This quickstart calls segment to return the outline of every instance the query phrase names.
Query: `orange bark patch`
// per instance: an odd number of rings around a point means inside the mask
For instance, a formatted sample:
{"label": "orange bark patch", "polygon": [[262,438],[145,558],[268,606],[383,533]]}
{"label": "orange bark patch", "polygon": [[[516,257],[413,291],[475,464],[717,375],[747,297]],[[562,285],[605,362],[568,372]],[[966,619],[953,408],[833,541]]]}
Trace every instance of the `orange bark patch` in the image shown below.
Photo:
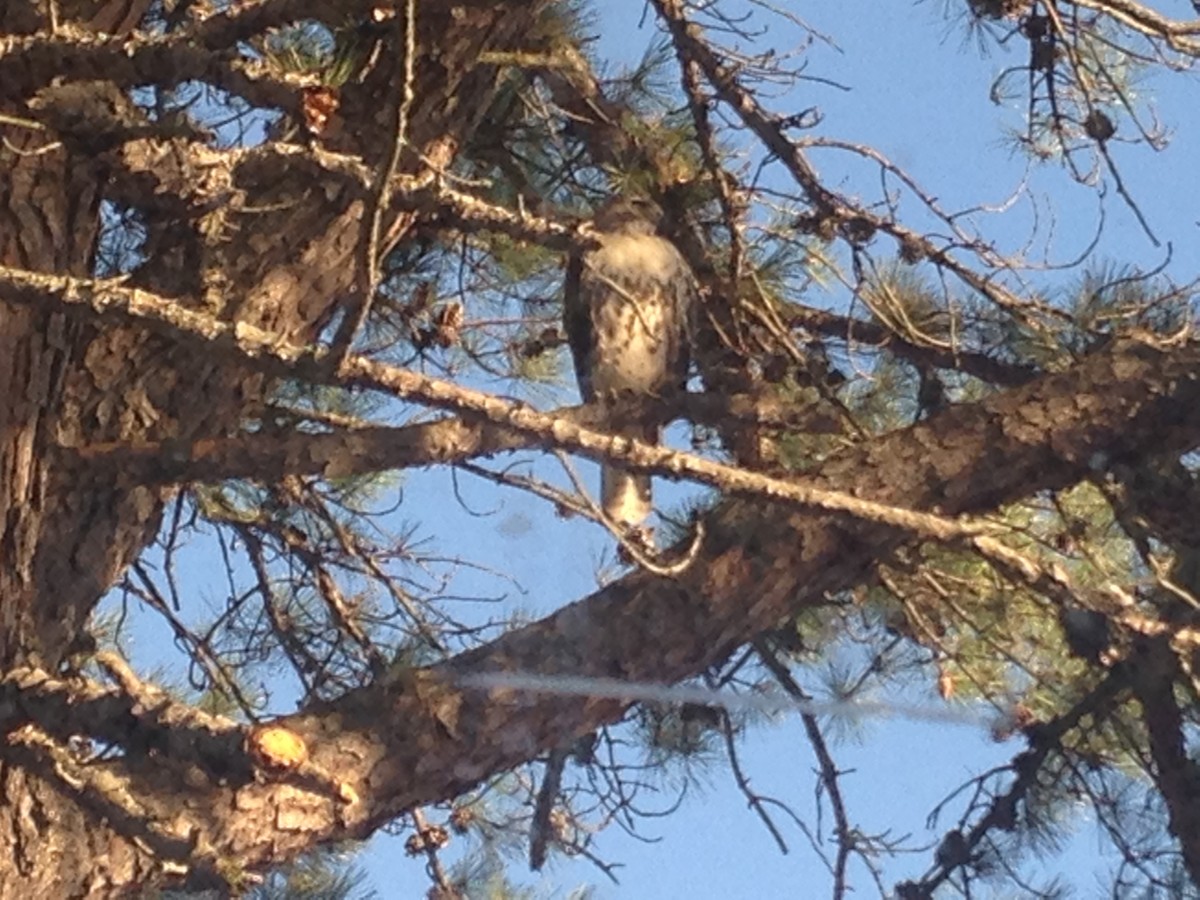
{"label": "orange bark patch", "polygon": [[257,763],[264,768],[292,770],[300,766],[308,759],[308,751],[304,740],[297,734],[281,726],[269,725],[252,729],[247,740],[248,750]]}

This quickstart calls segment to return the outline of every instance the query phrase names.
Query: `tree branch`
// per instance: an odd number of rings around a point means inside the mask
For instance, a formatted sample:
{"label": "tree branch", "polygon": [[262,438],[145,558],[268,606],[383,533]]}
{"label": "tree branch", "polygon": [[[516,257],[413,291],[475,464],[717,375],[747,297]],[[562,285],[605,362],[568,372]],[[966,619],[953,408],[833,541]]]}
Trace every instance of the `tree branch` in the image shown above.
{"label": "tree branch", "polygon": [[835,491],[771,477],[637,440],[597,432],[501,398],[398,367],[379,364],[358,356],[347,357],[336,369],[324,358],[241,321],[232,326],[142,290],[124,287],[120,279],[102,281],[45,275],[0,267],[0,288],[5,288],[9,300],[21,302],[55,302],[71,310],[136,323],[183,343],[204,341],[272,375],[349,388],[365,388],[464,414],[524,435],[535,447],[567,449],[597,461],[619,460],[629,470],[678,479],[694,480],[734,493],[748,494],[865,518],[943,540],[959,539],[989,530],[976,524],[954,522],[939,516],[860,499],[851,492]]}
{"label": "tree branch", "polygon": [[[247,477],[270,483],[290,475],[319,475],[329,478],[347,477],[403,468],[462,463],[474,458],[539,446],[530,435],[476,420],[445,418],[437,421],[396,427],[335,428],[318,434],[297,429],[281,434],[280,429],[198,441],[152,441],[97,443],[64,451],[101,477],[120,471],[132,482],[148,485],[208,482]],[[631,415],[668,422],[678,419],[711,426],[744,423],[812,433],[832,432],[838,423],[830,417],[787,408],[782,402],[744,396],[722,397],[710,394],[686,394],[669,400],[630,402]],[[601,431],[610,419],[603,408],[586,405],[549,410],[546,415],[590,430]]]}

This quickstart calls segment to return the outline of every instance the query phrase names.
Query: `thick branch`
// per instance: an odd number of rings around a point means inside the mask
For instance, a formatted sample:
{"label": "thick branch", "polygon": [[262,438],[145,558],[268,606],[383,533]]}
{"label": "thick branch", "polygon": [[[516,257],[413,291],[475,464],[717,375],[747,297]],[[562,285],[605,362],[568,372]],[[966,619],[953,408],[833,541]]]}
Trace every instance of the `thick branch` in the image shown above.
{"label": "thick branch", "polygon": [[[213,181],[224,187],[244,179],[256,184],[267,178],[280,181],[284,172],[323,183],[341,183],[351,187],[351,197],[366,197],[373,187],[372,170],[361,156],[285,142],[270,142],[250,148],[215,150],[200,142],[175,141],[170,143],[140,140],[127,143],[120,154],[112,157],[117,169],[112,174],[112,196],[127,205],[185,216],[194,215],[214,206]],[[484,231],[500,233],[550,249],[564,250],[587,241],[572,226],[523,211],[514,211],[451,187],[440,172],[427,167],[416,174],[395,174],[388,182],[389,212],[408,211],[422,213],[444,227],[468,233]],[[217,198],[223,205],[232,202],[228,195]]]}
{"label": "thick branch", "polygon": [[781,313],[788,326],[805,328],[828,337],[844,341],[853,350],[857,342],[885,347],[899,357],[919,366],[959,370],[983,381],[1002,386],[1015,386],[1026,383],[1037,374],[1037,370],[1028,365],[1004,362],[979,352],[923,346],[909,342],[900,334],[874,321],[861,320],[796,303],[781,304]]}
{"label": "thick branch", "polygon": [[[119,470],[133,483],[156,485],[252,478],[269,483],[290,475],[321,475],[328,478],[348,477],[401,468],[462,463],[473,458],[535,447],[539,442],[527,434],[484,422],[446,417],[437,421],[398,427],[340,428],[318,434],[297,430],[282,434],[277,431],[189,442],[172,441],[119,442],[89,445],[67,451],[101,479]],[[815,416],[808,410],[787,409],[781,401],[742,396],[728,398],[707,394],[689,394],[669,400],[637,402],[634,414],[649,421],[670,422],[679,417],[700,424],[745,423],[814,433],[836,429],[837,423],[828,416]],[[555,409],[545,414],[588,430],[603,430],[610,417],[599,407],[579,406]]]}
{"label": "thick branch", "polygon": [[[254,0],[232,6],[229,11],[213,15],[190,27],[162,36],[85,34],[70,29],[56,35],[41,33],[15,39],[0,47],[0,95],[9,98],[28,97],[57,78],[82,81],[100,79],[125,89],[152,82],[177,84],[187,80],[228,80],[230,57],[219,51],[233,51],[238,43],[272,28],[302,19],[317,19],[336,25],[353,15],[366,16],[372,7],[384,5],[366,0],[343,0],[334,3],[323,0]],[[253,99],[272,105],[269,98],[258,96]],[[279,85],[276,92],[288,90]]]}
{"label": "thick branch", "polygon": [[1154,764],[1154,779],[1168,810],[1170,831],[1180,843],[1185,865],[1194,884],[1200,885],[1200,768],[1188,753],[1186,735],[1189,729],[1174,694],[1176,685],[1183,677],[1168,638],[1163,637],[1146,641],[1132,670],[1131,684],[1141,706]]}
{"label": "thick branch", "polygon": [[833,491],[805,483],[774,478],[691,454],[591,430],[562,419],[498,397],[398,367],[376,363],[362,357],[349,357],[336,367],[310,351],[246,323],[227,324],[143,290],[126,288],[119,279],[105,281],[65,278],[0,267],[0,286],[10,301],[25,303],[55,302],[76,313],[133,322],[185,344],[204,341],[272,375],[349,388],[366,388],[478,418],[525,436],[535,447],[567,449],[598,461],[619,459],[630,470],[701,482],[734,493],[746,494],[849,514],[945,540],[978,533],[978,528],[966,527],[937,516],[861,499],[851,491]]}

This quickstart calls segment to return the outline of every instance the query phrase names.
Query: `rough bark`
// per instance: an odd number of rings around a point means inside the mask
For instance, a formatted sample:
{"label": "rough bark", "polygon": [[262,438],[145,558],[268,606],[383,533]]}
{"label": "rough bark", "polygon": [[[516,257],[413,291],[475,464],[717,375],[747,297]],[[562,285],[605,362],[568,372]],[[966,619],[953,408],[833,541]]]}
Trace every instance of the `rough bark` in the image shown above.
{"label": "rough bark", "polygon": [[[83,358],[87,330],[58,312],[0,305],[0,599],[0,666],[24,658],[56,663],[69,648],[86,613],[59,592],[64,584],[96,598],[107,586],[125,558],[122,549],[102,546],[119,533],[124,546],[151,538],[156,522],[154,511],[136,506],[118,511],[122,500],[103,485],[92,485],[70,498],[60,495],[62,472],[56,472],[49,451],[70,404],[66,385]],[[98,230],[101,174],[95,160],[69,151],[38,153],[47,137],[31,130],[3,128],[7,146],[0,150],[0,258],[4,263],[80,275],[90,274]],[[0,772],[3,812],[0,816],[0,895],[26,891],[45,896],[75,896],[87,893],[90,878],[103,880],[109,863],[136,872],[130,849],[70,798],[61,785],[8,755]],[[13,4],[0,17],[0,31],[11,35],[43,26],[31,4]],[[106,511],[115,513],[108,525],[88,526]],[[87,860],[95,875],[77,869],[69,860]],[[25,112],[8,99],[0,109],[18,115]],[[96,17],[106,19],[105,9],[119,4],[103,4]]]}

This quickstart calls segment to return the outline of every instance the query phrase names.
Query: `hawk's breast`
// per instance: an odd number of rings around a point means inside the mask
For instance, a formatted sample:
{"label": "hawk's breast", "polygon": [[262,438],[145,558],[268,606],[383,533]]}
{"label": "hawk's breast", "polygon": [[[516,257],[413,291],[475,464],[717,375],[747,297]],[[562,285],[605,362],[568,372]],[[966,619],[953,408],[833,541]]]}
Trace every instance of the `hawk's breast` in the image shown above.
{"label": "hawk's breast", "polygon": [[580,279],[581,297],[589,310],[593,332],[588,386],[593,396],[627,391],[658,394],[682,381],[681,367],[686,367],[685,334],[686,307],[692,288],[690,271],[675,247],[668,240],[648,234],[605,235],[599,248],[587,254]]}

